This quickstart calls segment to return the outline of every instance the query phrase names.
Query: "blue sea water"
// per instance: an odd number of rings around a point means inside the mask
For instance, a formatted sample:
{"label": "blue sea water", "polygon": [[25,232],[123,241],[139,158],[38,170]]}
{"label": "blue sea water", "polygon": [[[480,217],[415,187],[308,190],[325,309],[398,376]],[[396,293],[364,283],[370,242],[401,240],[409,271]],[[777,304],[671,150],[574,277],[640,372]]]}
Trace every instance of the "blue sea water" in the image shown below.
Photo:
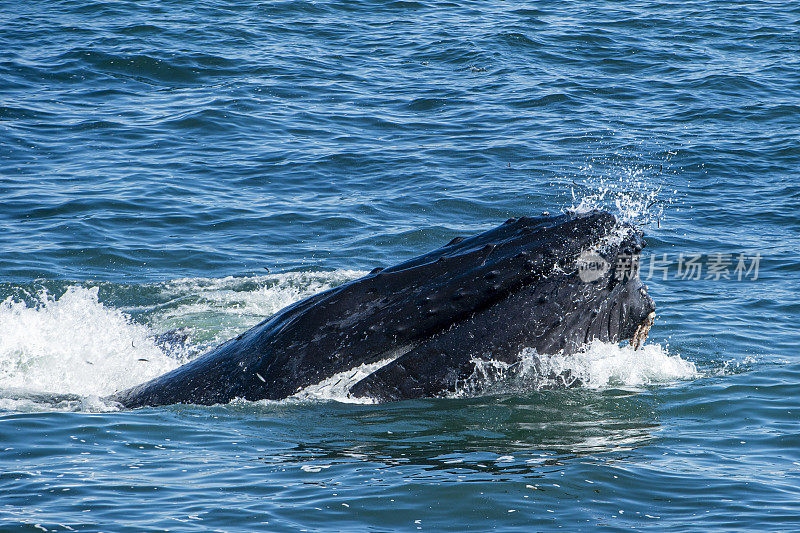
{"label": "blue sea water", "polygon": [[[273,1],[1,1],[0,47],[0,530],[5,531],[428,531],[654,530],[661,531],[799,530],[800,517],[800,7],[795,1],[385,1],[367,0]],[[99,398],[154,376],[249,327],[293,301],[502,222],[507,217],[601,206],[644,226],[648,238],[641,269],[659,315],[643,351],[598,344],[564,364],[585,378],[585,387],[565,391],[495,387],[489,393],[378,405],[352,403],[341,392],[320,387],[290,401],[119,410]],[[179,327],[190,336],[181,345],[159,346],[153,336]]]}

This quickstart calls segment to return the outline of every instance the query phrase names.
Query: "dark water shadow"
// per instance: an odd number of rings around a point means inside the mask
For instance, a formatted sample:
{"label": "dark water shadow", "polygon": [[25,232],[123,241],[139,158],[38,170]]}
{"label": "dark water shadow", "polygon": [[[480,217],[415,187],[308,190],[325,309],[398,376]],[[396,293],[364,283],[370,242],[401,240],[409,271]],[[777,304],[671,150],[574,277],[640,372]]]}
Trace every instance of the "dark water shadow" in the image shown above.
{"label": "dark water shadow", "polygon": [[273,453],[259,458],[270,465],[325,464],[365,462],[381,468],[411,469],[418,475],[441,475],[449,479],[457,472],[483,473],[489,476],[532,474],[576,460],[623,460],[634,450],[651,442],[659,426],[655,399],[649,391],[595,390],[538,391],[525,395],[497,395],[460,399],[435,399],[399,402],[380,405],[357,405],[334,402],[259,404],[244,404],[213,408],[224,412],[223,418],[232,417],[237,427],[247,426],[255,436],[270,432],[270,437],[283,443]]}

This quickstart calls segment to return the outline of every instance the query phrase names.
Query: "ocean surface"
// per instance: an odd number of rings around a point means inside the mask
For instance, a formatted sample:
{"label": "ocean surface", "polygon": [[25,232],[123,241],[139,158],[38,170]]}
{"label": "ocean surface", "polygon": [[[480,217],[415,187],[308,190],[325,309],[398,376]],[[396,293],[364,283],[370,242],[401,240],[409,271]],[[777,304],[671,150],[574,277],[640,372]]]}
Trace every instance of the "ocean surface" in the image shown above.
{"label": "ocean surface", "polygon": [[[800,531],[800,4],[787,1],[412,1],[400,0],[0,1],[0,531],[525,531],[640,530],[663,531]],[[100,398],[169,370],[299,299],[521,215],[597,207],[643,227],[648,237],[640,272],[657,304],[657,320],[643,350],[598,343],[559,363],[584,379],[580,389],[544,390],[501,381],[479,394],[385,404],[354,403],[344,391],[320,385],[285,401],[122,410]],[[162,343],[158,334],[180,328],[187,341]]]}

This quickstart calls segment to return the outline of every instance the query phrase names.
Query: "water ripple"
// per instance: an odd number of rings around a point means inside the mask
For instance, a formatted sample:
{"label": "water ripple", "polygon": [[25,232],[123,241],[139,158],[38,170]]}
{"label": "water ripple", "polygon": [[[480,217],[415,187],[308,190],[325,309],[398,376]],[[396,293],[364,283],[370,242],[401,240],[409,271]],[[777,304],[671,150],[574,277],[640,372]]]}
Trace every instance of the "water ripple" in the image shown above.
{"label": "water ripple", "polygon": [[[301,294],[404,259],[514,216],[558,211],[591,197],[616,210],[631,198],[655,194],[660,216],[648,225],[644,262],[667,254],[762,253],[759,280],[654,278],[647,281],[659,309],[651,340],[697,365],[701,379],[637,390],[567,391],[368,406],[315,403],[172,408],[109,413],[89,397],[55,398],[23,389],[2,394],[0,528],[65,530],[314,529],[554,529],[798,529],[797,397],[798,293],[800,52],[796,4],[789,2],[535,2],[522,6],[499,2],[334,0],[155,2],[36,0],[8,7],[0,32],[0,298],[18,301],[15,313],[37,322],[39,330],[15,329],[31,354],[31,368],[65,348],[77,363],[104,352],[98,328],[117,329],[121,362],[137,325],[162,330],[193,326],[199,348],[221,341]],[[85,343],[45,335],[44,318],[51,315],[85,336]],[[44,288],[56,301],[78,286],[69,321],[38,297]],[[133,325],[114,322],[119,310]]]}

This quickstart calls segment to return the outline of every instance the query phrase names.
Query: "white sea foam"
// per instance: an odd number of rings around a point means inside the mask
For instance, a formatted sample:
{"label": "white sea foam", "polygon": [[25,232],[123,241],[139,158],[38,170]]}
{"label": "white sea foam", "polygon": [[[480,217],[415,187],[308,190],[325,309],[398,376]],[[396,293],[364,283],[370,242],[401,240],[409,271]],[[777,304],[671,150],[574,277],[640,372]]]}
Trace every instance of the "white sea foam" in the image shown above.
{"label": "white sea foam", "polygon": [[537,389],[558,388],[575,385],[585,388],[597,389],[614,388],[638,388],[651,385],[671,383],[698,378],[700,374],[695,364],[669,352],[659,344],[646,344],[636,351],[631,347],[596,340],[587,345],[582,351],[569,355],[538,355],[532,350],[523,350],[516,362],[510,363],[492,360],[474,360],[476,366],[474,374],[460,386],[457,395],[472,395],[498,383],[514,388]]}
{"label": "white sea foam", "polygon": [[103,396],[120,389],[132,386],[174,368],[179,362],[165,355],[154,343],[147,327],[135,324],[122,312],[105,306],[98,301],[98,289],[73,286],[57,299],[44,291],[39,292],[33,306],[10,297],[0,304],[0,388],[7,388],[54,393],[70,393],[85,396]]}
{"label": "white sea foam", "polygon": [[[637,350],[632,347],[598,341],[593,341],[581,352],[567,356],[557,355],[541,358],[542,371],[558,375],[567,371],[582,382],[583,386],[591,388],[624,387],[639,387],[648,385],[669,383],[696,378],[700,375],[694,363],[685,360],[678,355],[672,355],[660,344],[646,344]],[[527,353],[527,359],[533,358],[532,353]]]}

